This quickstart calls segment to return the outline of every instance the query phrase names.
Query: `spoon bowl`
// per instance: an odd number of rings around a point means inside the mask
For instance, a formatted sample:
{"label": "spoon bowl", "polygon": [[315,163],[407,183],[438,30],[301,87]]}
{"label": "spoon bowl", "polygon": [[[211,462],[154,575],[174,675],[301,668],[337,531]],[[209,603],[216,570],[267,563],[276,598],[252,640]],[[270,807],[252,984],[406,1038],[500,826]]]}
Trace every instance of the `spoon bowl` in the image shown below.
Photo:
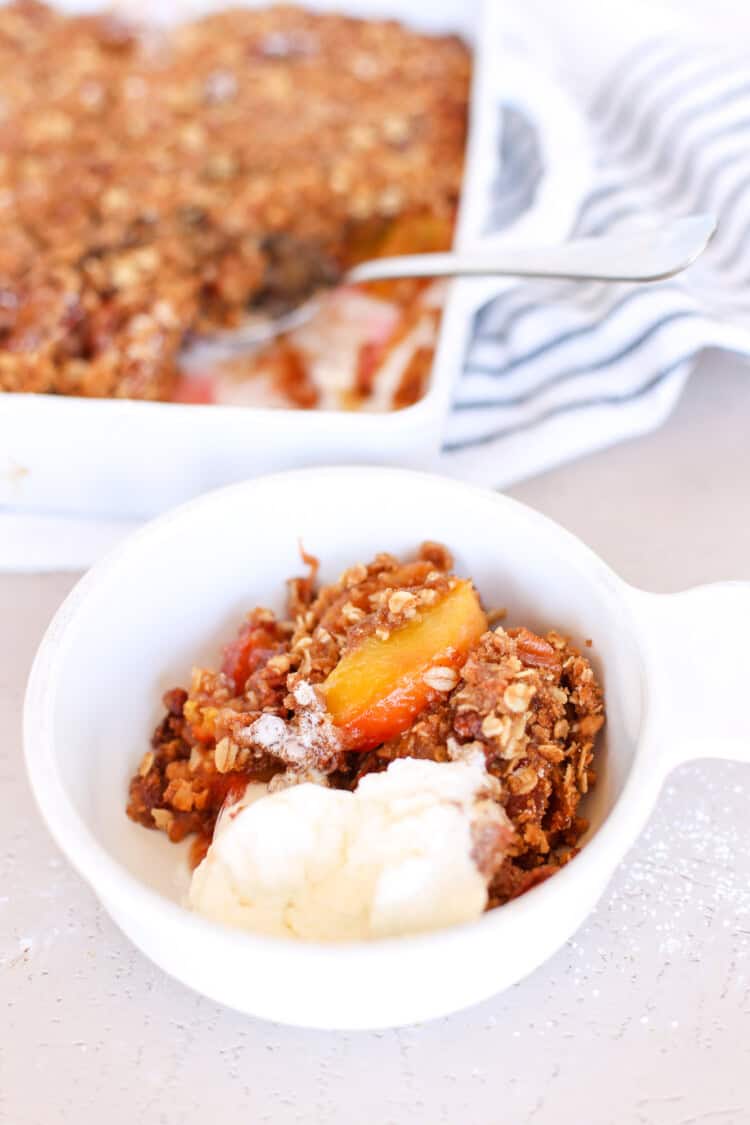
{"label": "spoon bowl", "polygon": [[[667,279],[687,269],[707,248],[717,229],[717,219],[711,214],[695,214],[666,221],[655,228],[570,240],[555,246],[542,247],[505,245],[501,243],[488,250],[420,254],[381,258],[361,263],[349,270],[336,284],[354,284],[407,278],[508,277],[644,283]],[[320,308],[320,289],[312,295],[271,315],[264,315],[260,309],[238,329],[197,339],[183,354],[183,364],[189,367],[232,356],[267,342],[302,325],[313,317]]]}

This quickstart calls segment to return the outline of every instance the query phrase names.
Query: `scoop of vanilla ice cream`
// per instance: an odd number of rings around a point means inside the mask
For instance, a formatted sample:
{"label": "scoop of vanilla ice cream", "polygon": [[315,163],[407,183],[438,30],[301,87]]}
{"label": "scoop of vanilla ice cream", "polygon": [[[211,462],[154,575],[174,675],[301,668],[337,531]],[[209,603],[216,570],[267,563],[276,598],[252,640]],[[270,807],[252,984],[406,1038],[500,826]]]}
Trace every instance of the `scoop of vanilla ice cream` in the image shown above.
{"label": "scoop of vanilla ice cream", "polygon": [[193,875],[189,896],[191,906],[211,919],[261,933],[327,941],[374,938],[435,929],[479,917],[487,905],[487,875],[481,872],[474,857],[475,829],[496,825],[498,840],[509,841],[512,832],[501,806],[487,798],[494,784],[479,754],[475,759],[444,763],[412,759],[394,760],[385,772],[367,775],[353,793],[305,783],[268,793],[267,785],[250,785],[241,800],[223,811],[207,855]]}

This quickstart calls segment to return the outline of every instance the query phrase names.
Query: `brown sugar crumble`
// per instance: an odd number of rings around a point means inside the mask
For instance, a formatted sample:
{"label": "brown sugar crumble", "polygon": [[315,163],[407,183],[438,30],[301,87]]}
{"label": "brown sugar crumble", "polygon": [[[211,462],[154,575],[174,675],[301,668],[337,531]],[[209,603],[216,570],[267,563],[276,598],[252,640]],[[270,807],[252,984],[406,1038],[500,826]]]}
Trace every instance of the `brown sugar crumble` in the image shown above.
{"label": "brown sugar crumble", "polygon": [[[34,0],[0,6],[0,390],[165,400],[175,395],[180,350],[189,337],[237,325],[248,309],[305,294],[355,261],[381,253],[449,247],[463,166],[470,70],[470,52],[457,37],[422,35],[389,21],[360,20],[287,6],[223,11],[169,30],[141,29],[110,15],[65,16]],[[313,407],[316,398],[292,352],[276,350],[282,389],[296,406]],[[417,352],[397,388],[395,405],[406,405],[421,393],[428,359]],[[366,386],[369,367],[383,356],[363,358],[359,381]],[[413,298],[420,288],[394,286],[388,292]]]}
{"label": "brown sugar crumble", "polygon": [[249,781],[270,782],[270,789],[306,781],[352,790],[366,774],[385,769],[392,760],[408,757],[444,762],[481,755],[513,832],[494,856],[489,838],[476,845],[485,869],[491,872],[489,906],[505,903],[549,876],[572,857],[587,826],[578,806],[595,781],[595,740],[604,722],[604,698],[589,661],[554,630],[541,637],[523,626],[490,628],[471,583],[454,575],[451,553],[439,543],[425,543],[411,562],[380,553],[370,563],[351,566],[334,583],[317,584],[317,562],[307,556],[308,574],[288,581],[288,607],[283,620],[265,608],[252,609],[225,650],[220,670],[194,669],[189,689],[176,688],[164,696],[165,713],[131,782],[127,815],[145,826],[163,830],[176,842],[195,832],[194,861],[203,857],[223,803],[241,794]]}

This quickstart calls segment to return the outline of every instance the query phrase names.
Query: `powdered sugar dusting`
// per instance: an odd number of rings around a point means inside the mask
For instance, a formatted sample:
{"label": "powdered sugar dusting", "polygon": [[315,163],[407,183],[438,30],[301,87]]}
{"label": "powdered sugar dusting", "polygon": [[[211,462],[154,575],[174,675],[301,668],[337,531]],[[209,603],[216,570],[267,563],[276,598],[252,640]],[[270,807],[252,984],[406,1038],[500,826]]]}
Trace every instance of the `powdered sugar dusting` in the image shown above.
{"label": "powdered sugar dusting", "polygon": [[292,693],[296,702],[303,707],[310,707],[315,704],[316,698],[314,688],[307,681],[301,680],[294,687]]}
{"label": "powdered sugar dusting", "polygon": [[288,734],[287,725],[281,717],[269,714],[263,714],[251,726],[247,732],[248,739],[257,747],[273,752],[283,744]]}
{"label": "powdered sugar dusting", "polygon": [[300,773],[330,772],[337,765],[337,757],[341,749],[340,738],[313,686],[305,680],[298,680],[291,688],[291,693],[297,708],[292,719],[287,721],[275,714],[262,714],[236,736],[242,746],[272,754]]}

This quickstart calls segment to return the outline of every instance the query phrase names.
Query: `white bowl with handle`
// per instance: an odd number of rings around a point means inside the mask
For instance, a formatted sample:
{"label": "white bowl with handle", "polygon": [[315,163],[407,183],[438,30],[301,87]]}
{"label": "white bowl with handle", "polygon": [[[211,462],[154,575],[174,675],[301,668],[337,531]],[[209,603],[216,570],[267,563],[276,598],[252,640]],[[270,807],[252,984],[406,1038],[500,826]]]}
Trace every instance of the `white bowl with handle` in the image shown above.
{"label": "white bowl with handle", "polygon": [[[744,624],[750,619],[750,583],[724,583],[670,596],[648,594],[626,584],[566,530],[511,499],[438,477],[386,468],[331,468],[284,473],[226,488],[193,501],[148,525],[126,541],[79,582],[50,625],[32,668],[25,705],[25,748],[28,771],[40,810],[58,844],[129,938],[165,971],[198,991],[240,1011],[281,1022],[323,1028],[373,1028],[429,1019],[475,1003],[521,979],[554,952],[585,919],[650,812],[667,772],[695,755],[750,758],[750,735],[741,718],[748,671]],[[591,637],[593,663],[605,686],[608,719],[596,758],[598,781],[585,806],[592,825],[580,854],[550,880],[471,924],[419,936],[364,943],[326,945],[262,937],[213,924],[183,907],[188,874],[184,849],[126,819],[127,783],[148,743],[163,689],[185,682],[192,664],[216,659],[220,644],[246,610],[258,603],[282,607],[284,578],[300,571],[298,540],[321,559],[323,580],[383,549],[408,554],[425,538],[441,539],[455,551],[457,572],[473,577],[487,605],[507,605],[511,621],[542,630],[554,627],[581,643]]]}

